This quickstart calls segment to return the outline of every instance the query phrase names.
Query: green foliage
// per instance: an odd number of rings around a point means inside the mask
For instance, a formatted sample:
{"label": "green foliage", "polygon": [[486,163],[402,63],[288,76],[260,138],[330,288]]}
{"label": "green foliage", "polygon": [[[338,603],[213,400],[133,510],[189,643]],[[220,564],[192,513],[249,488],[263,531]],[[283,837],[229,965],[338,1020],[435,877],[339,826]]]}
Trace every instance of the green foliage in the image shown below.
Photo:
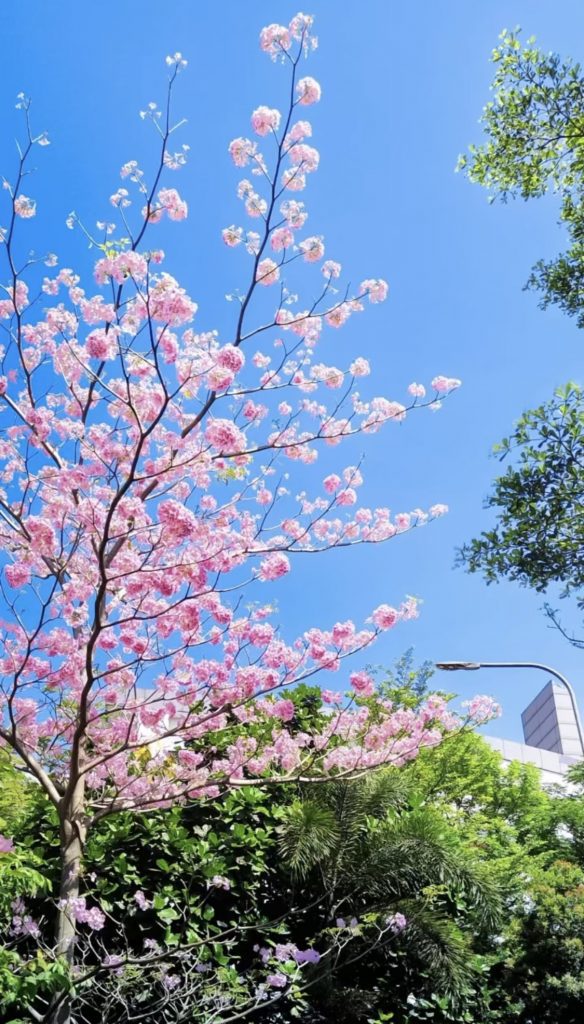
{"label": "green foliage", "polygon": [[[281,788],[244,787],[207,802],[139,816],[123,815],[102,821],[89,837],[83,893],[108,911],[107,923],[97,939],[110,950],[122,935],[128,951],[138,953],[147,938],[173,954],[186,957],[208,969],[189,1019],[200,1022],[219,996],[243,1007],[248,977],[257,977],[257,947],[292,941],[301,949],[314,946],[324,955],[278,1003],[263,1002],[255,1014],[267,1024],[366,1024],[430,1022],[437,1024],[576,1024],[584,996],[584,766],[574,767],[569,792],[544,792],[534,766],[503,766],[500,756],[473,732],[454,734],[400,769],[382,770],[357,782]],[[15,872],[0,888],[4,901],[3,944],[0,950],[0,1008],[16,1022],[30,1002],[63,984],[64,966],[28,944],[23,951],[9,937],[10,900],[18,889],[33,917],[51,916],[56,880],[56,823],[37,786],[24,790],[24,814],[14,812],[15,853],[0,857],[0,870]],[[125,999],[154,1024],[161,977],[155,961],[149,973],[129,963],[119,978],[117,995],[95,978],[77,992],[86,1022],[123,1021]],[[387,691],[409,708],[423,696],[411,659],[386,680]],[[297,708],[299,726],[319,713],[307,687]],[[405,915],[407,927],[395,934],[388,922],[396,912]],[[143,910],[134,899],[139,889],[149,903]],[[22,780],[6,778],[8,789]]]}
{"label": "green foliage", "polygon": [[6,749],[0,748],[0,832],[10,836],[19,823],[26,818],[34,801],[31,787],[21,772],[17,770],[14,760]]}
{"label": "green foliage", "polygon": [[523,994],[522,1019],[535,1019],[545,1024],[555,1024],[580,1020],[584,1004],[584,871],[570,861],[556,860],[549,867],[535,869],[530,880],[528,896],[515,918],[509,931],[509,955],[505,967],[505,985]]}
{"label": "green foliage", "polygon": [[487,139],[482,145],[470,147],[469,156],[460,157],[459,166],[465,170],[469,178],[488,189],[491,197],[506,201],[509,197],[536,198],[551,190],[559,196],[561,221],[567,229],[569,245],[565,253],[550,261],[540,260],[534,268],[527,286],[536,288],[542,293],[541,306],[556,304],[568,314],[575,317],[580,327],[584,326],[584,78],[580,65],[553,53],[544,53],[536,47],[532,37],[523,46],[518,33],[505,30],[492,54],[495,71],[493,85],[494,99],[484,107],[482,123]]}
{"label": "green foliage", "polygon": [[[425,805],[412,775],[402,771],[385,771],[355,783],[338,782],[313,790],[307,788],[288,810],[280,832],[280,849],[313,909],[303,925],[324,943],[351,919],[352,937],[335,961],[335,972],[324,962],[314,978],[311,1002],[326,1020],[358,1021],[372,1008],[389,1013],[405,1007],[412,991],[420,1002],[416,1012],[442,999],[449,1008],[462,1005],[479,969],[470,937],[494,926],[500,912],[499,884],[465,845],[441,809]],[[402,934],[394,934],[387,924],[396,912],[404,915],[408,923]]]}
{"label": "green foliage", "polygon": [[[0,947],[0,1010],[4,1010],[16,1003],[25,1003],[41,991],[50,991],[58,986],[58,977],[62,976],[62,966],[50,962],[40,951],[28,963],[25,970],[21,970],[23,965],[20,955],[10,942],[10,934],[15,911],[13,905],[16,900],[33,900],[50,889],[50,881],[46,876],[44,859],[32,849],[18,844],[11,853],[0,853],[0,935],[4,940]],[[24,825],[39,795],[36,787],[31,786],[17,770],[12,760],[5,750],[0,750],[0,833],[10,837]]]}
{"label": "green foliage", "polygon": [[510,437],[505,439],[494,449],[501,459],[512,458],[514,463],[496,481],[485,505],[496,510],[496,525],[462,548],[459,561],[471,572],[481,572],[488,583],[505,578],[543,593],[554,583],[562,588],[561,597],[574,596],[580,610],[584,609],[584,518],[582,511],[584,500],[584,396],[581,386],[571,383],[556,391],[552,400],[523,414]]}

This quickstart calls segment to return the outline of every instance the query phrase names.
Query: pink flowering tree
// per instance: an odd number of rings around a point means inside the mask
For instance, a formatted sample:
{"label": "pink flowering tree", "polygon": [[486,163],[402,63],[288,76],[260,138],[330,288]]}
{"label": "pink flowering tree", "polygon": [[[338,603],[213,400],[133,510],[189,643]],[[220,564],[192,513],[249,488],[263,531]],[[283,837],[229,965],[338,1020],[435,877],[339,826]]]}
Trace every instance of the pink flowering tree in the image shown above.
{"label": "pink flowering tree", "polygon": [[[57,810],[62,868],[54,937],[44,936],[45,948],[74,970],[82,929],[99,931],[104,914],[86,903],[81,889],[84,845],[89,830],[114,813],[168,807],[178,801],[204,800],[232,787],[357,775],[383,765],[402,764],[459,723],[435,697],[415,712],[396,711],[376,695],[370,674],[356,669],[334,690],[324,689],[322,725],[312,732],[290,729],[294,707],[286,692],[319,673],[344,672],[343,661],[367,650],[381,632],[417,615],[413,599],[371,609],[369,621],[309,624],[298,638],[280,633],[273,623],[271,603],[278,580],[291,572],[296,554],[386,541],[444,513],[445,506],[399,514],[359,506],[360,467],[339,465],[314,493],[297,495],[288,478],[316,461],[321,446],[339,447],[347,437],[393,429],[413,411],[436,407],[460,382],[440,375],[428,387],[413,383],[403,401],[368,394],[369,363],[357,355],[339,367],[326,361],[339,327],[388,295],[385,280],[367,277],[356,289],[342,283],[341,265],[326,256],[322,237],[306,233],[307,210],[300,197],[320,162],[307,115],[321,95],[320,85],[299,68],[316,44],[310,16],[296,15],[288,27],[271,25],[260,33],[261,48],[288,78],[286,110],[261,106],[251,115],[251,134],[229,144],[232,161],[246,176],[237,187],[244,224],[224,228],[223,241],[248,255],[231,333],[226,339],[196,322],[197,304],[183,288],[156,240],[157,223],[187,219],[187,201],[168,182],[186,161],[188,146],[178,147],[172,104],[175,82],[187,63],[179,53],[168,58],[168,90],[164,105],[141,112],[157,136],[158,162],[148,171],[131,160],[121,168],[122,185],[110,196],[118,225],[100,223],[97,236],[73,212],[67,224],[86,235],[97,254],[93,282],[58,264],[56,256],[31,257],[30,157],[49,140],[31,128],[29,99],[18,97],[25,126],[16,172],[5,183],[0,322],[2,329],[0,535],[3,609],[0,637],[0,736]],[[36,1020],[69,1021],[70,1000],[61,996]]]}

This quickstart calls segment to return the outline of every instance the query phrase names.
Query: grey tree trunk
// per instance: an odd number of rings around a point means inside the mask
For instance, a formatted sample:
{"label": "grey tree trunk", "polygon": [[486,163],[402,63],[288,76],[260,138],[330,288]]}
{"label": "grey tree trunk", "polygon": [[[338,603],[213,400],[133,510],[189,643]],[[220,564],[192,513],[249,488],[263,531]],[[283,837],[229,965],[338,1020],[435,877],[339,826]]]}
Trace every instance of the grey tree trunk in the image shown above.
{"label": "grey tree trunk", "polygon": [[[82,777],[77,783],[71,795],[61,809],[60,840],[61,868],[61,879],[59,893],[60,906],[56,925],[55,944],[56,953],[72,968],[75,962],[76,924],[74,915],[71,911],[71,901],[80,895],[81,872],[86,832],[84,778]],[[72,1000],[68,992],[56,995],[50,1006],[45,1019],[46,1024],[72,1024]]]}

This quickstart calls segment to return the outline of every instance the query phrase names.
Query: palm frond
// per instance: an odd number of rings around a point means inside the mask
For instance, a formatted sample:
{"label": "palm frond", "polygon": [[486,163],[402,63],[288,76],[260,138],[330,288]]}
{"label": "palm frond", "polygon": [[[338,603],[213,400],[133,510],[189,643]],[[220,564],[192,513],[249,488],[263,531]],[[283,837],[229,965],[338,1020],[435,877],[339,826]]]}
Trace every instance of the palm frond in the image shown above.
{"label": "palm frond", "polygon": [[295,874],[304,878],[315,866],[331,857],[337,849],[340,841],[340,831],[335,815],[331,809],[313,800],[298,800],[289,808],[284,822],[280,829],[279,848],[284,859]]}

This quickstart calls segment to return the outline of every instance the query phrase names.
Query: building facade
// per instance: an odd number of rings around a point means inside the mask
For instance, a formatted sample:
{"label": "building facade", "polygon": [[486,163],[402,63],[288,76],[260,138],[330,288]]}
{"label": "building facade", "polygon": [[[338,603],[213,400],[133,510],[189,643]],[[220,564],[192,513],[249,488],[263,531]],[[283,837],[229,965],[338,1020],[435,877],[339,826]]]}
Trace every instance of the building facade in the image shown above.
{"label": "building facade", "polygon": [[564,784],[568,768],[582,759],[584,754],[578,732],[576,719],[568,691],[559,682],[549,681],[521,714],[524,743],[489,736],[485,737],[488,743],[501,754],[505,762],[517,761],[539,767],[543,785]]}

